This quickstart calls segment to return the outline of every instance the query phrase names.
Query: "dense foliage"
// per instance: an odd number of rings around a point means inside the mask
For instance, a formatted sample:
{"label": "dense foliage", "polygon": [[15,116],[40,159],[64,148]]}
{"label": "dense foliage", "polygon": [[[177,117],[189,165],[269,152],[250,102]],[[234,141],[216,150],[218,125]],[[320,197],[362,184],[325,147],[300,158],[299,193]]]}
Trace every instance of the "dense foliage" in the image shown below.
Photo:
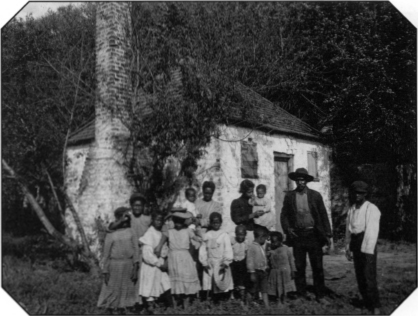
{"label": "dense foliage", "polygon": [[164,71],[179,64],[183,60],[191,58],[202,67],[208,67],[208,73],[224,74],[234,82],[240,81],[319,129],[327,125],[332,131],[328,140],[334,145],[336,158],[340,161],[381,162],[391,160],[397,163],[416,162],[416,29],[390,3],[374,2],[341,2],[337,3],[317,2],[219,2],[213,3],[138,3],[135,10],[142,16],[134,16],[134,27],[143,43],[139,50],[146,66],[152,58],[151,68],[142,79],[144,87],[152,82],[150,72]]}
{"label": "dense foliage", "polygon": [[[129,122],[136,155],[131,166],[132,175],[138,187],[154,193],[156,199],[160,201],[172,193],[175,179],[165,167],[171,156],[179,158],[180,174],[188,179],[211,136],[217,136],[217,123],[226,123],[238,101],[234,92],[234,83],[241,82],[318,129],[327,129],[326,140],[332,147],[336,162],[348,170],[348,165],[380,162],[394,164],[416,162],[416,30],[389,2],[133,2],[132,7],[132,23],[127,34],[133,44],[131,69],[134,100]],[[94,66],[94,4],[87,4],[80,7],[65,7],[40,19],[12,20],[2,31],[2,132],[3,156],[32,183],[46,184],[45,169],[49,171],[55,183],[62,184],[62,156],[68,131],[91,119],[93,114]],[[17,196],[10,185],[3,185],[3,196]],[[2,200],[10,207],[14,201]],[[150,114],[144,118],[144,109]]]}
{"label": "dense foliage", "polygon": [[[390,3],[356,2],[327,3],[323,2],[260,2],[146,3],[133,3],[132,21],[132,40],[134,55],[132,67],[134,93],[138,96],[147,95],[146,105],[154,114],[142,118],[136,114],[132,127],[134,140],[150,149],[151,161],[160,166],[145,172],[136,172],[137,179],[153,178],[155,182],[148,187],[151,192],[168,192],[163,185],[165,178],[156,176],[170,154],[179,155],[179,149],[183,149],[182,156],[196,160],[203,153],[198,149],[210,142],[209,136],[216,135],[216,123],[227,122],[234,99],[234,82],[242,82],[319,130],[325,129],[324,139],[332,146],[335,161],[346,168],[347,174],[353,174],[352,166],[363,163],[388,163],[392,165],[416,162],[416,30]],[[180,85],[171,77],[176,69],[181,69],[182,81]]]}
{"label": "dense foliage", "polygon": [[[52,214],[56,205],[53,201],[48,175],[52,178],[55,186],[62,187],[65,167],[63,156],[69,133],[93,117],[94,113],[95,59],[94,43],[95,39],[95,9],[93,5],[87,4],[80,7],[69,6],[59,8],[57,12],[49,12],[38,20],[29,15],[26,19],[12,19],[2,30],[2,148],[3,158],[11,164],[18,174],[23,175],[35,195],[44,197],[46,212],[50,207]],[[19,211],[22,207],[22,196],[15,186],[14,180],[9,180],[3,171],[2,176],[2,206],[5,211],[14,208],[13,212],[5,212],[12,223],[17,225],[16,229],[30,229],[32,225],[24,225],[25,222],[32,223],[30,213],[26,214],[27,220],[23,221]],[[40,190],[38,195],[36,188]]]}

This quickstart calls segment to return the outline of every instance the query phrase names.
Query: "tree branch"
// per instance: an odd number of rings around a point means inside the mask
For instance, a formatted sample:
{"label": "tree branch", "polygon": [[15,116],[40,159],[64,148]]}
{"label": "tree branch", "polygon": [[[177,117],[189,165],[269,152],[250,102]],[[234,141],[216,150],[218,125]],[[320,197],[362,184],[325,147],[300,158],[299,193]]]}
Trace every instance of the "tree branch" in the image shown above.
{"label": "tree branch", "polygon": [[78,248],[74,241],[63,235],[58,231],[54,227],[46,216],[44,212],[34,197],[30,192],[27,187],[24,183],[16,174],[12,168],[8,165],[4,159],[2,159],[2,165],[5,170],[9,173],[9,175],[17,181],[29,203],[46,229],[48,233],[59,241],[72,249],[76,249]]}

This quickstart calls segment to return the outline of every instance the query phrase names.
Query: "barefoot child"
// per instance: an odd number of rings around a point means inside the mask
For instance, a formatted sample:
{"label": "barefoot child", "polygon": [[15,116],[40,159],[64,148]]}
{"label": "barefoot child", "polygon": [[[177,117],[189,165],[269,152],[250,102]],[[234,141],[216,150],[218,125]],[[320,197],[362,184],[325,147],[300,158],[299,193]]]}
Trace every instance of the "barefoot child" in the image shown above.
{"label": "barefoot child", "polygon": [[166,271],[164,258],[158,257],[154,254],[154,250],[159,243],[162,237],[161,229],[162,229],[164,217],[162,213],[158,212],[154,212],[152,215],[152,224],[144,235],[139,240],[142,245],[142,263],[140,273],[140,280],[139,295],[145,298],[148,304],[148,310],[152,312],[156,299],[165,292],[170,289],[170,280]]}
{"label": "barefoot child", "polygon": [[254,230],[254,241],[249,247],[247,254],[246,265],[247,263],[247,269],[250,275],[251,286],[249,291],[250,295],[247,297],[251,300],[254,300],[257,296],[261,291],[264,304],[266,308],[269,308],[269,304],[267,284],[268,280],[268,267],[266,254],[263,246],[266,242],[268,235],[268,231],[266,227],[260,226],[256,226]]}
{"label": "barefoot child", "polygon": [[234,258],[231,264],[231,268],[235,289],[238,293],[241,300],[244,305],[246,304],[246,289],[249,284],[249,276],[247,272],[246,261],[246,257],[248,248],[248,244],[246,238],[247,231],[245,225],[237,225],[235,231],[235,238],[231,239]]}
{"label": "barefoot child", "polygon": [[293,281],[296,269],[293,256],[291,250],[287,246],[283,244],[283,235],[279,232],[271,232],[270,236],[271,240],[271,250],[269,254],[270,264],[271,268],[268,281],[268,294],[273,295],[278,297],[279,302],[284,303],[286,294],[297,290]]}
{"label": "barefoot child", "polygon": [[188,307],[190,295],[196,295],[200,289],[200,284],[197,273],[196,265],[191,256],[189,250],[190,242],[192,239],[198,241],[200,240],[185,223],[186,219],[191,218],[192,215],[184,209],[184,212],[177,211],[172,214],[172,219],[174,223],[174,229],[170,229],[165,233],[168,238],[169,247],[168,260],[168,266],[171,285],[171,293],[182,300],[184,309]]}
{"label": "barefoot child", "polygon": [[253,207],[253,213],[257,213],[259,211],[263,211],[262,215],[254,218],[254,223],[261,226],[266,227],[270,231],[275,228],[275,222],[274,215],[271,210],[271,201],[265,195],[267,190],[265,185],[261,184],[256,187],[256,196],[252,198],[249,202]]}
{"label": "barefoot child", "polygon": [[133,307],[136,302],[137,294],[135,284],[137,282],[139,261],[138,256],[138,249],[134,235],[130,227],[130,217],[127,215],[128,209],[124,207],[120,207],[114,211],[115,220],[120,221],[118,229],[106,235],[102,263],[103,269],[104,281],[99,298],[97,306],[106,308],[110,311],[114,309],[124,310],[128,307]]}
{"label": "barefoot child", "polygon": [[233,284],[231,270],[229,267],[233,259],[233,252],[229,235],[220,228],[222,224],[222,215],[217,212],[212,212],[209,217],[210,230],[206,232],[203,239],[204,243],[199,250],[199,259],[204,268],[203,277],[203,290],[212,290],[214,294],[225,293],[233,289]]}

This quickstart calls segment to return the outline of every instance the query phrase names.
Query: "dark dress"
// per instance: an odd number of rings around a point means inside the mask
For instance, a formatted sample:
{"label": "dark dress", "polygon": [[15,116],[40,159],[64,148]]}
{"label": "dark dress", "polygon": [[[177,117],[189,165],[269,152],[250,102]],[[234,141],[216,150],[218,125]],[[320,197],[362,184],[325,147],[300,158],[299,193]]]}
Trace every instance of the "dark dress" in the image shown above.
{"label": "dark dress", "polygon": [[254,220],[249,218],[249,215],[252,214],[252,209],[253,207],[250,203],[249,205],[249,201],[246,197],[242,196],[241,197],[232,201],[231,206],[231,218],[233,222],[237,225],[243,224],[249,232],[254,230],[254,224],[255,226]]}
{"label": "dark dress", "polygon": [[133,306],[137,301],[138,293],[135,284],[131,279],[134,267],[134,263],[138,263],[138,247],[134,244],[137,242],[132,232],[131,228],[119,229],[106,235],[102,263],[104,273],[109,273],[109,281],[107,285],[103,282],[102,287],[97,306],[108,308],[123,308]]}

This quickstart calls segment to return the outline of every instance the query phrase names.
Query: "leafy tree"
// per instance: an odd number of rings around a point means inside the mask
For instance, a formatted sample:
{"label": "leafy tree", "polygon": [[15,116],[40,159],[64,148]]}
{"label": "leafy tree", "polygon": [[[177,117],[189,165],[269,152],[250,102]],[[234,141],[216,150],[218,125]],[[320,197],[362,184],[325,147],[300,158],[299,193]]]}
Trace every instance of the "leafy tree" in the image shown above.
{"label": "leafy tree", "polygon": [[[67,205],[63,187],[65,163],[64,159],[69,133],[94,116],[95,64],[94,44],[95,40],[95,5],[87,4],[79,7],[69,6],[59,8],[57,12],[48,12],[45,16],[38,19],[28,16],[24,19],[12,19],[2,30],[2,147],[3,157],[2,165],[5,171],[2,175],[3,210],[10,222],[18,220],[22,225],[18,227],[22,232],[27,232],[35,214],[24,210],[22,200],[27,200],[48,232],[66,244],[72,249],[78,251],[76,243],[62,234],[65,223],[63,220],[64,204]],[[34,197],[36,191],[27,188],[37,188],[40,193]],[[90,251],[84,243],[85,255]],[[40,199],[49,202],[43,205]],[[21,207],[15,208],[17,204]]]}
{"label": "leafy tree", "polygon": [[[192,182],[196,163],[212,136],[218,136],[217,123],[228,123],[232,114],[244,103],[241,115],[251,116],[249,105],[237,98],[235,84],[241,82],[318,129],[327,128],[326,140],[334,150],[335,161],[350,174],[352,164],[387,162],[393,164],[416,163],[416,29],[388,2],[231,2],[153,3],[141,2],[132,4],[132,24],[126,29],[132,45],[131,67],[133,99],[126,109],[131,119],[124,122],[130,127],[134,154],[130,167],[132,179],[141,190],[151,192],[154,200],[164,206],[177,190],[181,181]],[[2,68],[3,136],[3,152],[32,183],[39,181],[47,182],[46,169],[55,183],[62,183],[62,151],[68,131],[74,129],[93,115],[91,92],[94,88],[94,7],[87,5],[79,9],[65,8],[40,20],[13,21],[2,30],[3,50]],[[176,168],[167,167],[174,156]]]}

